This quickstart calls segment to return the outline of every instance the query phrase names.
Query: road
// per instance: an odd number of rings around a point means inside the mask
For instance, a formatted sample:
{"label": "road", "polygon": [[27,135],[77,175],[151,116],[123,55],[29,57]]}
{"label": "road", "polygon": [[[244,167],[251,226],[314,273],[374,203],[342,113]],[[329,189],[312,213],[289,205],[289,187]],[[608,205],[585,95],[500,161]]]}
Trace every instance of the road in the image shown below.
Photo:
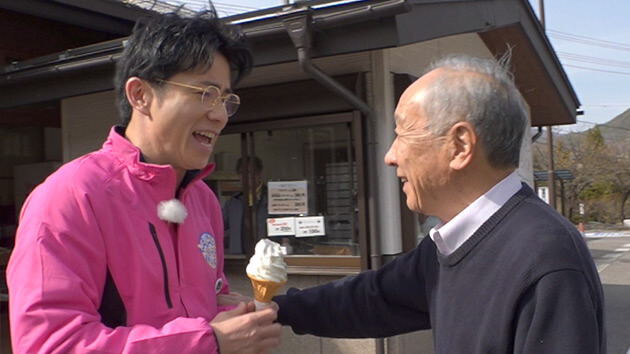
{"label": "road", "polygon": [[630,354],[630,230],[625,231],[586,231],[585,237],[603,283],[605,295],[608,354]]}

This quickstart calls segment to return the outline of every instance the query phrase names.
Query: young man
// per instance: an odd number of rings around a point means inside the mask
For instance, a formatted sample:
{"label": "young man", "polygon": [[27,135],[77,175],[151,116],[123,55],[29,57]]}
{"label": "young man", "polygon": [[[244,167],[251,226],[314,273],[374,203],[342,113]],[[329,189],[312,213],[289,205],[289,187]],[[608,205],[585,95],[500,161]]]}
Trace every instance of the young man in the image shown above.
{"label": "young man", "polygon": [[273,323],[277,314],[271,309],[253,313],[253,304],[242,303],[230,311],[219,303],[218,296],[230,292],[223,270],[223,231],[219,202],[201,179],[213,171],[208,161],[221,131],[240,103],[230,87],[251,69],[252,58],[242,35],[235,29],[222,24],[213,11],[191,18],[182,18],[176,15],[160,15],[138,22],[118,64],[115,82],[122,124],[113,128],[102,149],[68,163],[52,175],[30,195],[22,210],[16,243],[8,268],[12,345],[15,353],[52,352],[166,353],[189,352],[220,353],[264,352],[279,344],[280,326]]}
{"label": "young man", "polygon": [[579,232],[564,218],[537,197],[527,185],[521,183],[517,172],[521,143],[527,120],[523,102],[505,67],[493,61],[461,56],[447,58],[438,62],[403,93],[395,113],[397,136],[385,158],[386,163],[397,168],[397,173],[403,184],[407,205],[412,211],[438,217],[440,221],[421,242],[416,249],[375,271],[366,271],[355,277],[304,290],[290,289],[286,295],[274,298],[279,306],[278,321],[291,326],[295,332],[334,337],[383,337],[419,330],[433,328],[435,353],[606,353],[606,345],[602,286],[589,252]]}

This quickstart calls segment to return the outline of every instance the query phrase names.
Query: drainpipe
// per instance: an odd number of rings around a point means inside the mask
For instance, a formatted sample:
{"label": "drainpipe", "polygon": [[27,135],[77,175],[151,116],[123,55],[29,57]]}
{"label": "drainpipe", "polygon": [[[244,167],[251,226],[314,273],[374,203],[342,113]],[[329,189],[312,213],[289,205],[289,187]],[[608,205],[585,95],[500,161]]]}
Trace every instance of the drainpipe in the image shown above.
{"label": "drainpipe", "polygon": [[[296,48],[299,63],[303,70],[319,83],[333,92],[345,100],[358,110],[370,121],[374,118],[374,113],[371,107],[352,92],[347,89],[322,71],[312,63],[310,49],[311,49],[312,27],[311,12],[309,7],[303,7],[293,10],[292,14],[282,22],[293,43]],[[375,212],[376,181],[373,178],[368,180],[368,187],[370,194],[369,203],[369,217],[370,233],[369,231],[371,269],[379,269],[381,265],[380,243],[376,236],[378,228]],[[384,347],[384,339],[378,337],[375,341],[375,350],[377,354],[381,354],[385,352]],[[374,154],[370,154],[370,158],[368,158],[368,170],[375,170],[375,162]],[[368,146],[374,148],[374,139],[368,137]],[[376,175],[375,172],[369,175]]]}
{"label": "drainpipe", "polygon": [[311,49],[312,27],[311,13],[309,8],[298,8],[292,16],[282,21],[297,50],[298,60],[303,70],[319,83],[332,91],[348,102],[366,116],[372,116],[373,112],[371,108],[354,94],[322,71],[312,63],[310,51]]}

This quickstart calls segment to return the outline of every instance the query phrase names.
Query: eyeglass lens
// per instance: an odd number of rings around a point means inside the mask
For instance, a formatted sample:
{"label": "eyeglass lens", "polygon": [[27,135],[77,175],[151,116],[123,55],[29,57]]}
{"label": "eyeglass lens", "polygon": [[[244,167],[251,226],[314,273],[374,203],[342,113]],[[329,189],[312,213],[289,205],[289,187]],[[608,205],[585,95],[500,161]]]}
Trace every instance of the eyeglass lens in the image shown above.
{"label": "eyeglass lens", "polygon": [[224,107],[225,107],[228,117],[233,115],[239,107],[240,103],[240,98],[233,94],[229,94],[222,98],[220,94],[220,90],[216,87],[210,85],[204,92],[202,98],[202,105],[207,109],[211,109],[215,107],[215,105],[222,101]]}

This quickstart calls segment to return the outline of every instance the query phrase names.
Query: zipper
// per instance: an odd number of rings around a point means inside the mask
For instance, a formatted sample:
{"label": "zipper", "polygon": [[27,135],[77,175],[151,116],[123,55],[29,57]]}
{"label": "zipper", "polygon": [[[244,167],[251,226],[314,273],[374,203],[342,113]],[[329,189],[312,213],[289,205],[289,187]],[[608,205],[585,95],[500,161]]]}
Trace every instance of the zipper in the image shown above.
{"label": "zipper", "polygon": [[158,251],[161,259],[163,272],[164,282],[164,289],[165,297],[168,308],[173,308],[169,291],[168,284],[168,275],[166,263],[163,251],[160,244],[158,239],[156,230],[154,225],[149,221],[149,228],[154,241]]}

